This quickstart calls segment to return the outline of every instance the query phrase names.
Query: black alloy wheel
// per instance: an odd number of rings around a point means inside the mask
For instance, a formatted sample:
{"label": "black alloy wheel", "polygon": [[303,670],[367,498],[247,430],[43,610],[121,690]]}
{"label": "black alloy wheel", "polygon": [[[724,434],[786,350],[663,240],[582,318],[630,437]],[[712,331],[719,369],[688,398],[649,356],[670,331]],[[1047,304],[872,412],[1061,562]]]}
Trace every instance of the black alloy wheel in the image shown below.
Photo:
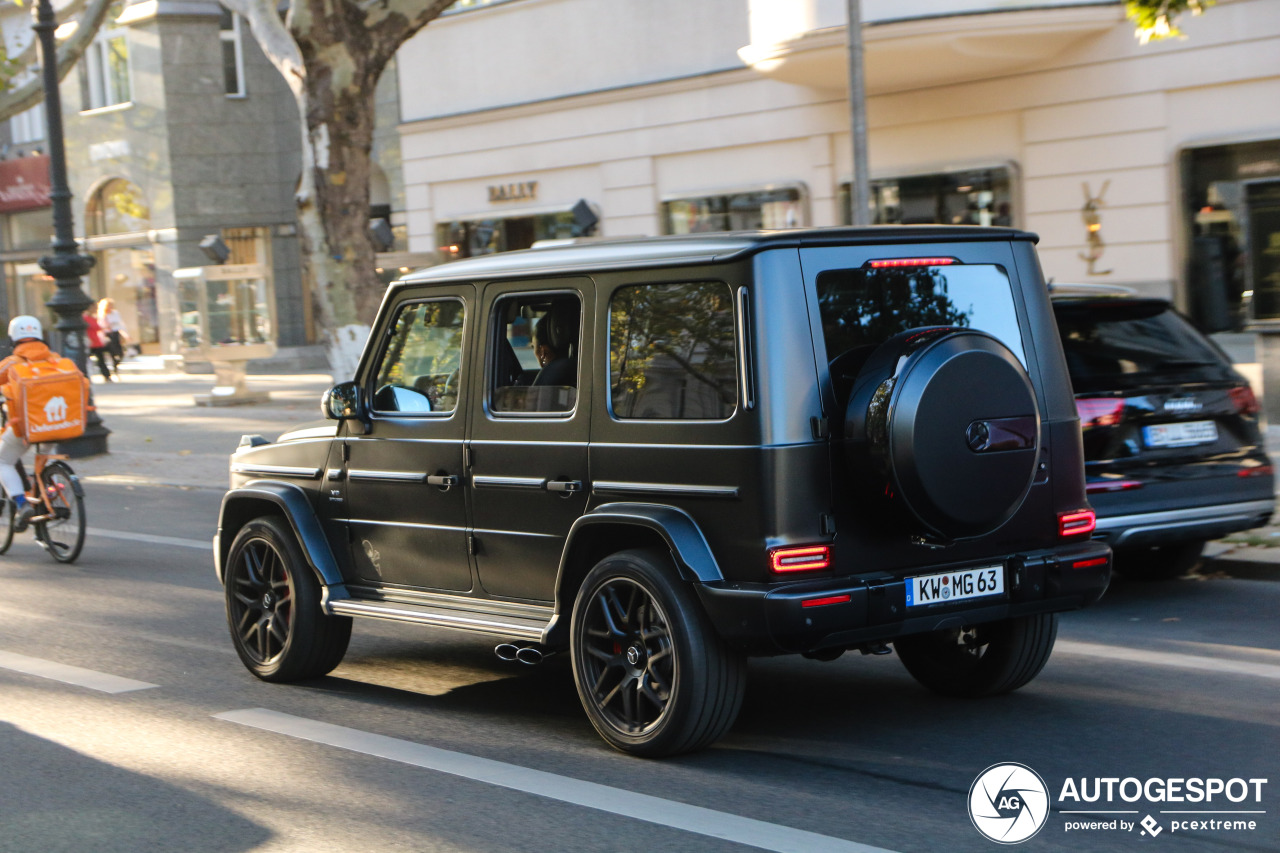
{"label": "black alloy wheel", "polygon": [[0,554],[6,553],[11,546],[15,535],[16,511],[16,505],[9,496],[5,495],[0,498]]}
{"label": "black alloy wheel", "polygon": [[256,676],[266,681],[285,682],[324,676],[340,663],[350,639],[351,618],[325,615],[321,610],[319,582],[305,561],[291,531],[277,518],[261,518],[248,523],[234,539],[226,566],[225,597],[228,622],[235,648],[245,666]]}
{"label": "black alloy wheel", "polygon": [[[66,464],[60,461],[52,461],[43,468],[41,477],[48,504],[47,509],[48,519],[34,523],[37,538],[57,562],[70,563],[77,559],[84,545],[87,523],[82,489],[76,476]],[[37,505],[37,513],[43,509]]]}
{"label": "black alloy wheel", "polygon": [[624,551],[605,559],[588,574],[575,603],[571,632],[571,648],[575,680],[581,701],[595,728],[607,742],[621,751],[644,756],[669,755],[701,749],[725,733],[736,719],[745,687],[745,662],[741,655],[727,650],[708,622],[689,586],[675,577],[675,568],[664,555],[653,550]]}
{"label": "black alloy wheel", "polygon": [[1056,640],[1057,614],[1032,615],[956,629],[906,636],[893,641],[897,654],[908,671],[923,686],[942,695],[971,698],[1002,694],[1018,689],[1035,678],[1049,659]]}

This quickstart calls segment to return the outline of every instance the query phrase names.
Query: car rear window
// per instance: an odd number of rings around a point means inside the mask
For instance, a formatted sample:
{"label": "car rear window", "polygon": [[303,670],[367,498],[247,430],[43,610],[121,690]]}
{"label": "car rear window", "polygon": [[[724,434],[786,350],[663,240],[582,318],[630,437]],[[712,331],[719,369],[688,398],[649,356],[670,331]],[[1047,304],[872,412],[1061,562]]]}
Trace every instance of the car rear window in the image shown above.
{"label": "car rear window", "polygon": [[1025,366],[1026,360],[1009,278],[1001,267],[994,265],[952,265],[887,268],[834,269],[820,272],[815,280],[828,362],[857,348],[873,349],[893,335],[908,329],[930,326],[958,326],[986,331],[1006,345]]}
{"label": "car rear window", "polygon": [[1149,382],[1154,378],[1189,382],[1228,379],[1229,365],[1216,347],[1165,302],[1160,300],[1127,300],[1120,302],[1092,301],[1055,302],[1054,309],[1070,373],[1076,392],[1124,388]]}

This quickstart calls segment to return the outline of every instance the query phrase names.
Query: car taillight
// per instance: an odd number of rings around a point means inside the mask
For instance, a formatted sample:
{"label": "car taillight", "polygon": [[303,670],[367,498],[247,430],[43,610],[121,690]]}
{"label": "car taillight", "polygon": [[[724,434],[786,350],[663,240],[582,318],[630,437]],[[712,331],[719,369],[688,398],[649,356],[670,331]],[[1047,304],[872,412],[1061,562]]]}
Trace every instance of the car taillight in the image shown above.
{"label": "car taillight", "polygon": [[1270,465],[1258,465],[1253,467],[1244,468],[1236,472],[1237,477],[1241,478],[1270,475],[1274,474],[1274,466]]}
{"label": "car taillight", "polygon": [[1260,411],[1260,406],[1254,393],[1250,387],[1246,385],[1231,388],[1228,395],[1238,414],[1247,415],[1257,415]]}
{"label": "car taillight", "polygon": [[771,570],[776,573],[783,573],[824,570],[830,567],[830,545],[776,548],[769,551]]}
{"label": "car taillight", "polygon": [[1123,398],[1076,398],[1076,404],[1082,429],[1104,426],[1113,426],[1120,422],[1125,404]]}
{"label": "car taillight", "polygon": [[938,266],[951,265],[959,263],[957,259],[950,257],[921,257],[917,258],[899,258],[870,260],[866,262],[865,266],[875,269],[926,266]]}
{"label": "car taillight", "polygon": [[1059,537],[1067,537],[1092,533],[1096,526],[1096,516],[1093,510],[1089,509],[1058,514]]}

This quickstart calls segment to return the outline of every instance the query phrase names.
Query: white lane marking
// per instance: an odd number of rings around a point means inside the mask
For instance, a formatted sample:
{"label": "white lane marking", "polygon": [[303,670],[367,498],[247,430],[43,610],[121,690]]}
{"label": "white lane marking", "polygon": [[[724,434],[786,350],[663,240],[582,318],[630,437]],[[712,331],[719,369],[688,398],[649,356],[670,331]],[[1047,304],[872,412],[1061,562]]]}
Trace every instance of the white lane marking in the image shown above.
{"label": "white lane marking", "polygon": [[0,668],[6,669],[108,693],[115,694],[158,687],[158,685],[134,680],[73,666],[8,652],[0,651]]}
{"label": "white lane marking", "polygon": [[880,848],[572,778],[263,709],[244,709],[215,714],[215,718],[477,781],[530,794],[779,853],[890,853]]}
{"label": "white lane marking", "polygon": [[88,535],[92,536],[161,545],[166,545],[190,548],[212,552],[212,537],[208,540],[200,540],[122,531],[118,531],[89,527],[86,531]]}
{"label": "white lane marking", "polygon": [[1081,642],[1058,640],[1055,645],[1055,651],[1069,654],[1177,668],[1208,671],[1223,674],[1244,675],[1269,679],[1280,680],[1280,665],[1213,657],[1201,656]]}

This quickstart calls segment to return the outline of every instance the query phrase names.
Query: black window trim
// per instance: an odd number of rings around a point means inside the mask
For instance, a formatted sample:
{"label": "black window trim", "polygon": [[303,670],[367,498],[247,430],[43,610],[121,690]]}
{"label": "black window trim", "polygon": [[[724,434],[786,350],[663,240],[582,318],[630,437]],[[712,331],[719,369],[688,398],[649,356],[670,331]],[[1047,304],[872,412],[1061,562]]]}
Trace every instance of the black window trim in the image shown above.
{"label": "black window trim", "polygon": [[[572,420],[579,411],[582,394],[584,357],[581,346],[586,321],[584,305],[586,301],[580,289],[567,289],[503,290],[494,295],[489,314],[488,328],[489,332],[485,355],[486,363],[483,408],[486,417],[493,421],[516,420],[563,421]],[[497,309],[500,303],[512,297],[523,297],[558,296],[570,295],[578,299],[579,315],[579,345],[576,394],[573,407],[566,411],[505,412],[493,410],[493,393],[496,388],[496,373],[498,364],[496,356],[499,326]]]}
{"label": "black window trim", "polygon": [[[391,320],[387,325],[369,376],[365,390],[369,417],[373,419],[431,419],[443,421],[451,419],[463,409],[468,339],[467,318],[469,307],[464,296],[453,294],[442,294],[432,296],[412,297],[397,303],[391,313]],[[375,409],[373,403],[375,397],[377,380],[400,314],[411,306],[444,301],[459,302],[463,308],[463,335],[460,344],[458,387],[458,404],[449,412],[406,412]]]}
{"label": "black window trim", "polygon": [[[605,406],[612,423],[628,425],[641,424],[664,425],[705,424],[722,424],[733,420],[745,407],[743,392],[743,371],[751,369],[743,366],[747,342],[742,339],[738,295],[726,280],[715,278],[700,277],[673,280],[635,281],[621,283],[610,291],[605,309],[606,342],[605,353]],[[735,371],[735,406],[726,417],[721,419],[699,418],[624,418],[617,415],[613,409],[612,342],[612,303],[619,291],[629,287],[675,285],[682,284],[721,284],[727,292],[734,315]]]}

